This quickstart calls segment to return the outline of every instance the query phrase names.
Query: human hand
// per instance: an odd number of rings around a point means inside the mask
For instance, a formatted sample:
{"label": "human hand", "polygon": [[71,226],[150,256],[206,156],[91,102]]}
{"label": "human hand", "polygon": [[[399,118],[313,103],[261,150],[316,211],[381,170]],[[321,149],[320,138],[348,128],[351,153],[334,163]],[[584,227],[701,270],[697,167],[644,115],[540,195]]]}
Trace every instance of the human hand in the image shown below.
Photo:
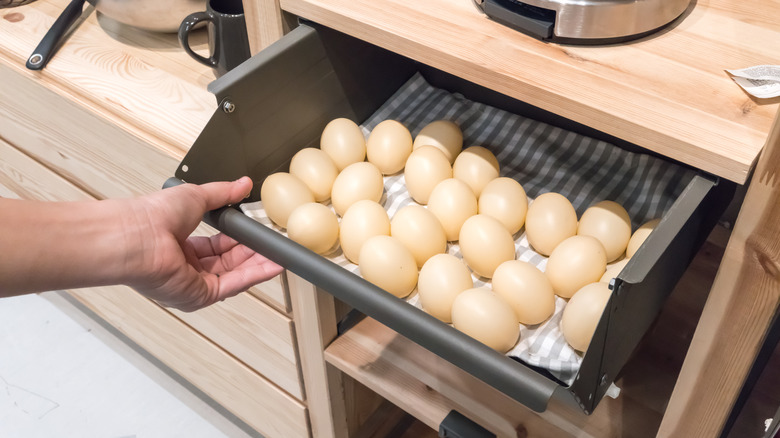
{"label": "human hand", "polygon": [[125,237],[129,247],[127,268],[128,284],[146,296],[168,307],[174,307],[184,311],[193,311],[233,296],[258,283],[265,281],[278,275],[283,269],[268,259],[221,233],[210,237],[189,236],[199,224],[204,213],[243,200],[251,191],[252,181],[246,177],[233,182],[218,182],[199,185],[187,184],[171,188],[146,196],[127,201],[130,205],[129,213],[124,220]]}

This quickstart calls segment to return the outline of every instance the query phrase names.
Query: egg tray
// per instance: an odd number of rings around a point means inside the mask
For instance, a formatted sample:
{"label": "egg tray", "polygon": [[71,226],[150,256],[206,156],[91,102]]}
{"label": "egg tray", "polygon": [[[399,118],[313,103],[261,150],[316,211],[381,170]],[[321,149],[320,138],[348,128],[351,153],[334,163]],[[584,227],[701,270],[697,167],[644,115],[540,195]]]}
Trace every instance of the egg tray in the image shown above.
{"label": "egg tray", "polygon": [[[314,23],[304,22],[283,38],[208,86],[219,102],[216,111],[168,184],[230,180],[249,174],[256,184],[246,203],[208,213],[204,218],[208,223],[287,268],[331,294],[461,368],[534,410],[543,411],[553,396],[575,403],[586,413],[592,412],[658,313],[664,301],[730,199],[734,186],[657,156],[628,143],[388,51]],[[464,134],[464,147],[479,145],[490,149],[499,160],[502,175],[519,180],[531,199],[551,190],[569,198],[580,216],[591,204],[606,199],[619,202],[628,210],[634,229],[651,218],[664,218],[611,285],[613,293],[586,355],[582,357],[566,344],[557,328],[564,301],[558,297],[555,316],[535,327],[522,327],[521,341],[508,355],[500,354],[422,311],[413,298],[402,301],[361,278],[358,267],[348,262],[339,251],[323,258],[290,240],[262,212],[258,191],[266,175],[288,170],[290,158],[303,147],[319,147],[319,137],[326,123],[339,116],[359,121],[366,136],[381,120],[400,120],[414,136],[425,125],[440,118],[457,122]],[[383,203],[389,215],[411,202],[401,174],[386,177]],[[530,249],[522,229],[515,237],[516,257],[545,270],[546,259]],[[457,244],[448,244],[448,253],[458,254]],[[477,286],[486,281],[475,277]]]}
{"label": "egg tray", "polygon": [[[428,123],[441,119],[455,121],[464,133],[464,147],[478,145],[487,148],[498,158],[502,176],[513,178],[521,183],[531,198],[550,191],[562,192],[571,200],[579,216],[592,202],[607,199],[623,204],[632,219],[632,229],[651,219],[661,217],[679,195],[681,190],[695,175],[694,171],[647,155],[625,151],[610,144],[470,100],[461,95],[431,86],[418,71],[381,107],[360,125],[366,139],[375,125],[385,120],[398,120],[415,135]],[[565,384],[572,384],[583,357],[567,344],[559,328],[560,319],[566,300],[556,296],[556,309],[554,315],[544,323],[532,326],[520,325],[520,342],[506,354],[530,365],[546,370]],[[384,177],[384,192],[381,202],[391,219],[402,207],[415,203],[408,193],[402,173]],[[529,262],[544,272],[547,258],[532,250],[522,228],[514,237],[516,259]],[[285,235],[285,230],[273,223],[265,213],[261,201],[241,204],[242,211],[259,222]],[[347,259],[340,248],[325,256],[343,268],[360,276],[359,267]],[[490,280],[472,273],[475,287],[490,285]],[[447,252],[462,259],[457,242],[449,242]],[[417,295],[414,291],[406,301],[420,308]]]}

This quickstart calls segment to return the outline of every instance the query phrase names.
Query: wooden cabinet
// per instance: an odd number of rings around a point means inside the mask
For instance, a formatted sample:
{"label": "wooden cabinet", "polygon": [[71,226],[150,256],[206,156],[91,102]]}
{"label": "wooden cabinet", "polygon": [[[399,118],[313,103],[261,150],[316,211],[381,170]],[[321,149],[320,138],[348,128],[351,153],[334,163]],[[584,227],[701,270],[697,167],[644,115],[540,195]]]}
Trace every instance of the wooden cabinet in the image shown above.
{"label": "wooden cabinet", "polygon": [[[0,27],[0,196],[57,201],[67,201],[135,196],[160,189],[213,112],[216,102],[205,86],[214,78],[213,72],[192,60],[179,48],[175,35],[160,35],[139,31],[103,20],[98,21],[94,10],[78,27],[43,72],[25,70],[24,61],[67,2],[43,0],[22,7],[1,10],[2,15],[16,14]],[[306,369],[325,368],[320,348],[317,361],[300,356],[299,340],[309,338],[296,330],[296,311],[287,286],[286,273],[233,298],[192,314],[163,308],[123,285],[68,291],[85,306],[253,428],[268,437],[311,437],[309,398],[302,377]],[[200,50],[205,47],[205,32],[199,32],[191,40]],[[212,234],[216,231],[202,224],[195,233]]]}

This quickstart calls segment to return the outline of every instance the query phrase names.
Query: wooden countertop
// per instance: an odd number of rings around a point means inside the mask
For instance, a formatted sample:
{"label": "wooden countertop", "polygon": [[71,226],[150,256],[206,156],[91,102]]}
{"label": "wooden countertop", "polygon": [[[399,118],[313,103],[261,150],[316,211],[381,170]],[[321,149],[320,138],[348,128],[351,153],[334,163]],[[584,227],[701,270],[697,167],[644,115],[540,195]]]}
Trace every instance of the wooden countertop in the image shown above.
{"label": "wooden countertop", "polygon": [[[69,2],[65,0],[38,0],[26,5],[0,10],[0,64],[35,78],[44,86],[75,101],[130,132],[149,141],[180,160],[200,133],[216,107],[216,99],[205,88],[215,77],[211,69],[198,63],[187,55],[179,45],[176,35],[147,32],[120,24],[96,12],[92,6],[87,7],[78,24],[46,67],[39,72],[26,69],[25,62],[53,23]],[[192,34],[191,42],[194,50],[207,51],[205,30]]]}
{"label": "wooden countertop", "polygon": [[744,183],[767,137],[780,99],[756,100],[743,91],[724,70],[763,64],[780,64],[780,3],[776,0],[695,0],[680,20],[661,32],[633,43],[596,47],[561,45],[541,42],[490,20],[469,0],[280,0],[282,9],[349,34],[639,145],[656,152],[736,182]]}

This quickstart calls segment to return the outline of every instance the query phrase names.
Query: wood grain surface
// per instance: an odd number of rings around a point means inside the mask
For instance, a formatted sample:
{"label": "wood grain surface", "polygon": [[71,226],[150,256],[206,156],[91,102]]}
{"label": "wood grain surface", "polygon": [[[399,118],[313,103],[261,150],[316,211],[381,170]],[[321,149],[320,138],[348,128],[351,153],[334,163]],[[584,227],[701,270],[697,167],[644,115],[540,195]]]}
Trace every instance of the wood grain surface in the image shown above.
{"label": "wood grain surface", "polygon": [[661,32],[628,44],[591,47],[543,43],[490,20],[469,0],[430,0],[422,2],[399,0],[280,0],[283,9],[320,23],[631,142],[671,158],[743,184],[765,141],[780,99],[761,101],[753,99],[734,83],[724,70],[763,64],[777,64],[780,57],[780,37],[780,3],[776,0],[718,0],[694,1],[681,20]]}
{"label": "wood grain surface", "polygon": [[[26,60],[67,4],[68,0],[39,0],[26,5],[0,11],[0,56],[6,64],[19,66],[24,74],[50,89],[65,95],[84,106],[102,114],[130,133],[160,144],[161,148],[180,154],[188,149],[216,108],[215,98],[206,89],[207,84],[215,79],[214,72],[188,56],[179,45],[176,35],[148,32],[120,24],[101,15],[88,5],[81,20],[71,32],[47,66],[42,71],[31,71],[24,68]],[[190,40],[194,50],[206,50],[206,31],[194,32]]]}
{"label": "wood grain surface", "polygon": [[765,338],[767,330],[780,311],[780,118],[779,114],[757,167],[720,267],[703,315],[695,334],[669,408],[669,415],[665,417],[661,430],[662,436],[706,437],[719,435]]}

